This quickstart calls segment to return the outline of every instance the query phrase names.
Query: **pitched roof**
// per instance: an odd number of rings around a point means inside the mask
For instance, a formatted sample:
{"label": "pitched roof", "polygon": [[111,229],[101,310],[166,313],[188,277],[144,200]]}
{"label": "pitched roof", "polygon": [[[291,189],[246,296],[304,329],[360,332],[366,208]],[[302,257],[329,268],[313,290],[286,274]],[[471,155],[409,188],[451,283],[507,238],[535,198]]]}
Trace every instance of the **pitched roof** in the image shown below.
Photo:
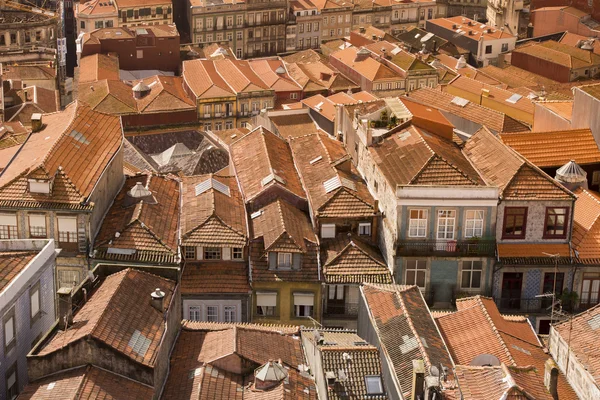
{"label": "pitched roof", "polygon": [[357,53],[361,50],[353,46],[333,53],[331,56],[355,71],[366,79],[373,82],[381,80],[400,79],[401,77],[398,73],[371,57],[369,56],[357,60]]}
{"label": "pitched roof", "polygon": [[[314,381],[300,374],[298,366],[305,363],[300,341],[289,332],[289,327],[283,326],[279,327],[275,326],[266,329],[249,324],[184,324],[171,356],[171,367],[163,395],[164,399],[251,399],[316,399],[317,395]],[[270,361],[280,359],[289,377],[271,388],[259,392],[254,385],[254,370]]]}
{"label": "pitched roof", "polygon": [[115,399],[132,400],[146,398],[152,398],[154,394],[154,388],[129,378],[92,365],[88,365],[60,372],[28,384],[19,395],[19,399],[54,400],[88,400]]}
{"label": "pitched roof", "polygon": [[[457,300],[456,305],[458,311],[436,318],[437,324],[449,348],[455,363],[461,365],[469,365],[476,356],[483,354],[490,354],[496,357],[503,363],[511,367],[524,367],[533,366],[539,371],[545,371],[545,362],[550,356],[546,354],[533,329],[528,321],[514,321],[505,319],[499,312],[493,299],[480,296]],[[576,395],[564,376],[560,373],[558,387],[560,399],[577,399]],[[546,393],[543,374],[539,373],[529,377],[532,387],[540,388]]]}
{"label": "pitched roof", "polygon": [[[481,39],[488,40],[505,39],[514,37],[516,36],[510,34],[509,32],[486,25],[471,19],[459,16],[456,16],[448,18],[443,18],[431,19],[426,22],[429,24],[434,24],[449,30],[455,31],[458,29],[473,31],[473,35],[467,36],[471,39],[478,41]],[[453,28],[453,25],[457,25],[457,28]]]}
{"label": "pitched roof", "polygon": [[380,340],[381,350],[388,362],[392,363],[399,386],[404,396],[410,395],[412,391],[412,359],[423,359],[427,372],[432,365],[437,366],[441,365],[451,368],[453,364],[446,346],[426,305],[419,288],[415,286],[385,285],[366,284],[361,287],[361,291],[365,299],[369,314]]}
{"label": "pitched roof", "polygon": [[[142,259],[151,255],[165,257],[172,262],[176,260],[178,249],[178,235],[180,195],[179,181],[169,176],[158,176],[149,174],[130,177],[126,178],[125,182],[121,190],[117,195],[103,222],[94,244],[97,249],[118,249],[135,250],[135,259]],[[129,192],[139,184],[151,193],[147,197],[133,198]],[[102,256],[109,258],[118,257],[118,253],[112,256],[110,250]]]}
{"label": "pitched roof", "polygon": [[[567,30],[558,42],[562,44],[568,45],[572,47],[579,47],[578,44],[582,41],[586,41],[590,39],[588,37],[569,32]],[[593,40],[593,50],[595,54],[600,54],[600,42],[597,40]]]}
{"label": "pitched roof", "polygon": [[368,148],[375,162],[391,185],[442,185],[466,186],[483,185],[483,181],[456,144],[424,130],[414,125],[409,125],[384,138]]}
{"label": "pitched roof", "polygon": [[233,247],[242,247],[246,245],[247,239],[246,213],[244,203],[238,188],[238,183],[235,176],[226,176],[209,174],[205,175],[187,177],[183,178],[183,208],[181,217],[182,245],[200,246],[219,245]]}
{"label": "pitched roof", "polygon": [[531,130],[526,126],[510,117],[498,111],[487,108],[467,100],[465,106],[458,105],[452,101],[458,97],[445,92],[430,88],[424,87],[410,93],[409,99],[456,115],[460,117],[487,127],[496,133],[503,132],[528,132]]}
{"label": "pitched roof", "polygon": [[2,80],[52,80],[56,79],[56,70],[50,66],[46,65],[2,65]]}
{"label": "pitched roof", "polygon": [[376,212],[375,202],[368,190],[367,186],[353,166],[347,153],[342,143],[322,134],[310,134],[292,139],[290,143],[295,163],[307,192],[313,214],[317,217],[362,218],[373,216]]}
{"label": "pitched roof", "polygon": [[24,270],[38,253],[34,251],[2,251],[0,254],[0,292],[18,275]]}
{"label": "pitched roof", "polygon": [[583,68],[600,64],[600,55],[595,53],[551,40],[540,42],[530,42],[513,50],[513,53],[522,53],[573,69]]}
{"label": "pitched roof", "polygon": [[229,86],[221,75],[216,71],[214,61],[210,60],[192,60],[183,62],[182,73],[183,79],[197,98],[214,98],[235,96],[235,91]]}
{"label": "pitched roof", "polygon": [[274,59],[263,59],[259,60],[250,60],[249,63],[250,68],[259,76],[262,81],[268,85],[268,87],[278,92],[298,91],[302,88],[290,77],[283,61]]}
{"label": "pitched roof", "polygon": [[478,71],[504,84],[509,88],[530,87],[536,87],[539,85],[550,85],[557,84],[558,82],[515,66],[508,66],[501,68],[493,65],[489,65],[479,69]]}
{"label": "pitched roof", "polygon": [[549,176],[519,155],[503,143],[484,127],[471,136],[464,144],[463,151],[483,177],[487,183],[499,187],[503,198],[511,200],[538,200],[573,199],[573,194]]}
{"label": "pitched roof", "polygon": [[307,134],[316,133],[319,131],[316,124],[309,113],[304,113],[300,114],[288,114],[277,116],[271,116],[269,117],[281,137],[286,139]]}
{"label": "pitched roof", "polygon": [[570,100],[564,101],[556,100],[554,101],[549,101],[537,102],[536,104],[549,110],[553,113],[566,120],[570,122],[572,118],[572,115],[574,102]]}
{"label": "pitched roof", "polygon": [[600,305],[595,306],[567,320],[553,325],[553,329],[566,341],[568,341],[569,349],[595,381],[597,387],[600,388],[600,351],[596,345],[600,327]]}
{"label": "pitched roof", "polygon": [[[19,153],[0,174],[0,205],[4,200],[5,205],[37,207],[43,204],[58,204],[79,206],[88,199],[102,174],[120,148],[122,141],[122,132],[119,118],[93,111],[88,107],[75,102],[62,111],[44,116],[45,129],[31,135],[21,148]],[[30,193],[27,188],[27,178],[54,180],[51,196]]]}
{"label": "pitched roof", "polygon": [[245,201],[250,202],[258,196],[267,188],[273,186],[278,186],[302,199],[306,197],[294,165],[290,148],[286,141],[260,126],[230,145],[231,158],[236,172]]}
{"label": "pitched roof", "polygon": [[511,147],[534,164],[541,168],[562,166],[572,160],[581,165],[600,163],[600,150],[596,142],[590,129],[579,129],[560,131],[519,133],[501,134],[500,137],[503,142]]}
{"label": "pitched roof", "polygon": [[370,283],[392,283],[392,276],[382,256],[378,247],[373,244],[367,243],[367,240],[359,237],[351,237],[346,234],[341,234],[334,239],[321,239],[320,247],[323,272],[326,283],[333,284],[347,284],[351,283],[358,284],[365,282]]}
{"label": "pitched roof", "polygon": [[98,53],[83,57],[79,60],[79,84],[88,83],[103,80],[116,81],[120,80],[119,69],[119,62],[117,56]]}
{"label": "pitched roof", "polygon": [[[126,269],[108,276],[87,302],[75,313],[72,325],[65,330],[56,330],[51,338],[38,349],[35,355],[41,357],[63,350],[79,340],[96,340],[134,361],[153,368],[161,348],[160,344],[166,329],[163,313],[152,306],[150,294],[158,288],[165,293],[164,304],[170,306],[176,283],[170,280],[138,270]],[[141,339],[149,345],[139,348],[132,345]],[[113,312],[116,308],[120,312]]]}
{"label": "pitched roof", "polygon": [[574,208],[573,223],[572,244],[576,255],[580,262],[589,263],[597,263],[600,259],[600,194],[591,191],[587,189],[578,189],[575,193],[577,197]]}
{"label": "pitched roof", "polygon": [[358,89],[359,86],[331,66],[324,56],[311,49],[305,50],[283,58],[290,76],[298,83],[302,86],[304,92],[311,92],[327,90],[332,91],[336,91],[352,89]]}
{"label": "pitched roof", "polygon": [[317,243],[316,237],[313,231],[307,215],[299,209],[295,207],[283,200],[277,199],[258,211],[254,217],[251,216],[251,226],[254,239],[262,237],[264,241],[264,247],[265,251],[273,251],[280,246],[286,246],[288,251],[297,252],[307,252],[307,247],[305,241]]}
{"label": "pitched roof", "polygon": [[181,279],[181,295],[216,294],[230,294],[234,293],[247,294],[251,292],[251,288],[248,279],[248,267],[245,262],[233,261],[221,261],[217,262],[205,262],[201,263],[191,262],[186,262]]}

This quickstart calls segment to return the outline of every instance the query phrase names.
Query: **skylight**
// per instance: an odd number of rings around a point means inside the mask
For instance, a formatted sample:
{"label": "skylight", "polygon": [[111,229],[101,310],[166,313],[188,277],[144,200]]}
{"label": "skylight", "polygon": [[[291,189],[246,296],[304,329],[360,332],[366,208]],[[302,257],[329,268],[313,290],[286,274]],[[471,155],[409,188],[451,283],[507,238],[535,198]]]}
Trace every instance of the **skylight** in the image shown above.
{"label": "skylight", "polygon": [[81,143],[88,145],[90,142],[83,134],[76,130],[72,130],[69,136]]}
{"label": "skylight", "polygon": [[251,219],[254,219],[262,215],[263,211],[262,210],[258,210],[260,211],[257,211],[251,214]]}
{"label": "skylight", "polygon": [[321,160],[322,160],[322,156],[319,156],[315,158],[309,162],[312,165],[316,163]]}
{"label": "skylight", "polygon": [[145,337],[139,330],[135,330],[128,344],[128,346],[132,348],[133,351],[142,357],[144,357],[148,350],[151,343],[151,340]]}
{"label": "skylight", "polygon": [[345,178],[341,178],[337,175],[332,178],[324,182],[323,185],[327,194],[343,186],[349,189],[356,191],[356,186],[354,182],[350,180]]}
{"label": "skylight", "polygon": [[522,97],[520,94],[516,94],[516,93],[512,95],[507,99],[506,98],[506,102],[508,102],[512,104],[516,104]]}
{"label": "skylight", "polygon": [[195,186],[195,195],[197,196],[204,193],[210,189],[214,189],[223,194],[230,197],[231,196],[229,187],[221,182],[218,181],[213,178],[210,178],[200,183]]}
{"label": "skylight", "polygon": [[365,375],[365,380],[367,395],[374,395],[383,394],[383,387],[382,383],[381,376],[377,375],[367,375],[366,377]]}
{"label": "skylight", "polygon": [[469,102],[468,100],[457,96],[455,96],[450,102],[461,107],[465,107]]}
{"label": "skylight", "polygon": [[594,317],[587,321],[592,330],[595,330],[600,329],[600,314],[596,315]]}

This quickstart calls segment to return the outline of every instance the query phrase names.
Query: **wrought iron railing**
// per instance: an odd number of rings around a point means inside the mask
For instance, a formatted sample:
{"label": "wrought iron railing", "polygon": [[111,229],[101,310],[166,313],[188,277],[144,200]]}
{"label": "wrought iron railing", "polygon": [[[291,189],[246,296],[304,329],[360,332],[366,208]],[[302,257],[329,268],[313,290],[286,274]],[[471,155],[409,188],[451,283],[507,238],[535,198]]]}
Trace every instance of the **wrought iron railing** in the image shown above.
{"label": "wrought iron railing", "polygon": [[426,239],[424,240],[408,240],[400,241],[397,250],[397,255],[408,256],[446,255],[465,256],[494,256],[497,243],[493,240],[462,240],[458,241],[454,240],[432,240]]}

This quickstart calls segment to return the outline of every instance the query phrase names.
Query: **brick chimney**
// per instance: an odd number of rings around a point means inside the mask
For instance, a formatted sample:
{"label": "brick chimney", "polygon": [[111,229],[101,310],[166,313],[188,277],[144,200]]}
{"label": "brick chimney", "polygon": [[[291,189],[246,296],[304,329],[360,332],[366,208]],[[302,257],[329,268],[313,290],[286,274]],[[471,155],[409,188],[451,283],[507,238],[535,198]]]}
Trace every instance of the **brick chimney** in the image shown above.
{"label": "brick chimney", "polygon": [[43,125],[42,120],[42,114],[40,113],[33,113],[31,117],[32,132],[37,132],[41,130],[42,130]]}
{"label": "brick chimney", "polygon": [[72,289],[67,287],[62,287],[57,291],[58,303],[58,316],[59,320],[58,325],[59,329],[64,330],[72,325],[73,321],[72,302],[72,297],[71,295]]}

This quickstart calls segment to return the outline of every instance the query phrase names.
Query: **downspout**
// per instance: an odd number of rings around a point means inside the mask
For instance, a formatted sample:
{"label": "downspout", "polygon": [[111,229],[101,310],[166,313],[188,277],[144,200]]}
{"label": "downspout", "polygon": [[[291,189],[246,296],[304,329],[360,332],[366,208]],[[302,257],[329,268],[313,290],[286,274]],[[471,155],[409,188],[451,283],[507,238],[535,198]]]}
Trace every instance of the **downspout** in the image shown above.
{"label": "downspout", "polygon": [[574,223],[574,217],[575,203],[576,199],[572,199],[572,203],[570,219],[570,226],[568,238],[570,260],[571,266],[571,282],[569,286],[569,292],[573,291],[575,277],[575,273],[577,268],[578,257],[575,259],[575,253],[572,247],[572,235]]}

